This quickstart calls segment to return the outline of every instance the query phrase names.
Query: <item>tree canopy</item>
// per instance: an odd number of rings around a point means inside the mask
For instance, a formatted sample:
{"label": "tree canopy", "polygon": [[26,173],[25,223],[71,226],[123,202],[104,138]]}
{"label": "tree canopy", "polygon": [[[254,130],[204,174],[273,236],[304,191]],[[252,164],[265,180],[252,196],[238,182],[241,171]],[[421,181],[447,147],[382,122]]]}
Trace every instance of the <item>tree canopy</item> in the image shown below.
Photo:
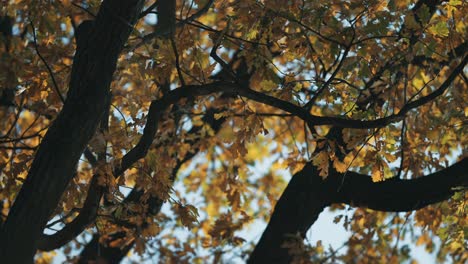
{"label": "tree canopy", "polygon": [[[6,263],[48,263],[59,250],[66,255],[67,261],[81,263],[118,263],[131,253],[135,259],[169,263],[222,263],[234,257],[252,263],[399,263],[413,258],[407,241],[424,246],[428,252],[437,252],[437,261],[468,262],[467,243],[468,130],[467,5],[462,1],[413,0],[367,1],[261,0],[102,0],[49,1],[11,0],[0,6],[0,259]],[[312,244],[303,238],[326,207],[339,213],[334,222],[352,233],[342,248],[327,248],[319,242]],[[257,221],[269,223],[258,242],[239,234]]]}

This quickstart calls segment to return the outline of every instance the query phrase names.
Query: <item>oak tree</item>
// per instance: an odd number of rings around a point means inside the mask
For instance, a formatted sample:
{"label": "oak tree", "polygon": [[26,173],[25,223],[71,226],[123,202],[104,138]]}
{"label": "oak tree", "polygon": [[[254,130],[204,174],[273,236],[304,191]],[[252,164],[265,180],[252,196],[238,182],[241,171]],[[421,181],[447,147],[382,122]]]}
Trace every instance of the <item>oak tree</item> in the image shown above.
{"label": "oak tree", "polygon": [[[179,0],[75,0],[51,1],[9,0],[0,5],[0,258],[3,263],[48,263],[57,251],[66,254],[67,261],[81,263],[117,263],[130,254],[136,259],[168,263],[219,263],[235,256],[250,263],[398,263],[413,258],[407,244],[410,239],[430,252],[437,250],[437,260],[466,263],[468,161],[467,48],[467,4],[459,0],[322,1],[306,0]],[[306,233],[326,207],[338,213],[334,221],[353,233],[341,250],[305,241]],[[263,220],[268,223],[259,241],[241,236],[241,231]]]}

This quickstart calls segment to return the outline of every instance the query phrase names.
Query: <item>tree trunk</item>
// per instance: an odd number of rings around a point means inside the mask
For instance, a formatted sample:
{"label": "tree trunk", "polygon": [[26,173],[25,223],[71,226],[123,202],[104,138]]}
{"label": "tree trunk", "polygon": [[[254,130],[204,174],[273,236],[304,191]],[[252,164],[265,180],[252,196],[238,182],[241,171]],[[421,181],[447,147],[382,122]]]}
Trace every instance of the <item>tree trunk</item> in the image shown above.
{"label": "tree trunk", "polygon": [[447,200],[455,193],[457,188],[466,188],[468,184],[468,157],[447,168],[425,176],[410,180],[403,180],[395,178],[380,182],[373,182],[370,176],[349,171],[343,174],[331,169],[327,179],[323,180],[318,174],[317,168],[309,163],[299,172],[294,175],[278,202],[267,227],[249,259],[248,263],[290,263],[294,256],[293,252],[290,252],[288,247],[294,247],[293,243],[304,238],[307,231],[317,219],[323,209],[333,203],[343,203],[353,206],[366,207],[377,211],[396,212],[403,212],[416,210],[432,204]]}
{"label": "tree trunk", "polygon": [[325,207],[330,204],[330,201],[323,185],[327,183],[320,178],[316,168],[309,163],[299,172],[294,175],[290,182],[278,201],[268,225],[250,257],[248,263],[290,263],[293,257],[289,254],[288,243],[292,246],[298,238],[304,238],[307,231],[316,220]]}
{"label": "tree trunk", "polygon": [[138,0],[103,1],[99,12],[88,35],[80,37],[73,64],[70,85],[66,100],[62,110],[46,134],[36,154],[26,179],[11,209],[7,219],[1,231],[0,246],[0,257],[4,263],[31,263],[35,254],[37,241],[66,187],[74,174],[77,163],[88,142],[95,132],[102,115],[110,102],[110,85],[119,55],[133,28],[144,1]]}

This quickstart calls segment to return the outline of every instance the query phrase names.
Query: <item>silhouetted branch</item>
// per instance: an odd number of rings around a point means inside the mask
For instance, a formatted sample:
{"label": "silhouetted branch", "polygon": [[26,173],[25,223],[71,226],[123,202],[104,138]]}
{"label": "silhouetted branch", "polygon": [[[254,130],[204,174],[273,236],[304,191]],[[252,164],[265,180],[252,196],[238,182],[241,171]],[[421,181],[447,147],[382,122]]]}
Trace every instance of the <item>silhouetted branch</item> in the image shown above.
{"label": "silhouetted branch", "polygon": [[406,180],[395,178],[380,182],[373,182],[370,176],[349,171],[345,173],[338,173],[332,169],[325,181],[319,176],[317,168],[309,163],[299,172],[294,175],[278,202],[268,225],[250,258],[248,263],[289,263],[292,257],[288,253],[288,249],[283,247],[284,243],[288,242],[291,237],[297,234],[304,238],[306,232],[317,219],[320,213],[328,206],[334,203],[345,203],[352,206],[365,207],[378,211],[395,212],[405,212],[419,209],[431,204],[447,200],[459,189],[468,187],[468,158],[464,158],[455,164],[445,169],[416,179]]}

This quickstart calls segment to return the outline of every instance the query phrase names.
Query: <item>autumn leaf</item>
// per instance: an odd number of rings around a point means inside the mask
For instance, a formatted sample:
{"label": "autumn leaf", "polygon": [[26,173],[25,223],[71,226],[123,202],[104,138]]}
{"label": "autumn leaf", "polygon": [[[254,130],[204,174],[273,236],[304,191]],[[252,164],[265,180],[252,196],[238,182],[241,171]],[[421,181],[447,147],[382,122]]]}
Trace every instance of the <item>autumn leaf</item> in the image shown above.
{"label": "autumn leaf", "polygon": [[329,162],[329,156],[327,152],[325,151],[321,151],[314,156],[312,160],[315,167],[316,165],[319,171],[320,171],[319,174],[323,179],[327,178],[328,174]]}
{"label": "autumn leaf", "polygon": [[429,32],[433,34],[434,35],[441,37],[447,37],[449,34],[449,30],[446,23],[442,21],[441,21],[436,24],[429,27]]}
{"label": "autumn leaf", "polygon": [[[466,193],[460,191],[466,183],[460,173],[466,171],[468,98],[466,78],[466,5],[463,0],[435,1],[298,1],[263,0],[259,1],[168,0],[38,1],[3,1],[0,14],[0,200],[1,219],[0,258],[2,263],[96,262],[142,262],[156,256],[161,263],[215,263],[224,261],[266,263],[279,262],[408,263],[414,258],[410,243],[420,243],[437,261],[466,263]],[[302,240],[319,213],[331,211],[337,217],[325,218],[342,225],[353,235],[346,240],[346,251]],[[266,224],[266,232],[256,229]]]}
{"label": "autumn leaf", "polygon": [[383,181],[385,179],[384,174],[383,167],[381,162],[377,162],[373,165],[372,170],[372,181],[375,182]]}
{"label": "autumn leaf", "polygon": [[265,91],[266,92],[270,92],[274,90],[278,85],[274,82],[270,80],[263,80],[259,85],[261,90]]}
{"label": "autumn leaf", "polygon": [[197,219],[199,215],[198,212],[197,208],[191,205],[184,205],[177,203],[175,205],[175,212],[179,217],[182,223],[182,225],[188,228],[193,228],[198,221]]}
{"label": "autumn leaf", "polygon": [[333,161],[333,165],[337,172],[342,173],[346,172],[346,171],[348,168],[347,164],[341,161],[337,158],[336,157]]}

